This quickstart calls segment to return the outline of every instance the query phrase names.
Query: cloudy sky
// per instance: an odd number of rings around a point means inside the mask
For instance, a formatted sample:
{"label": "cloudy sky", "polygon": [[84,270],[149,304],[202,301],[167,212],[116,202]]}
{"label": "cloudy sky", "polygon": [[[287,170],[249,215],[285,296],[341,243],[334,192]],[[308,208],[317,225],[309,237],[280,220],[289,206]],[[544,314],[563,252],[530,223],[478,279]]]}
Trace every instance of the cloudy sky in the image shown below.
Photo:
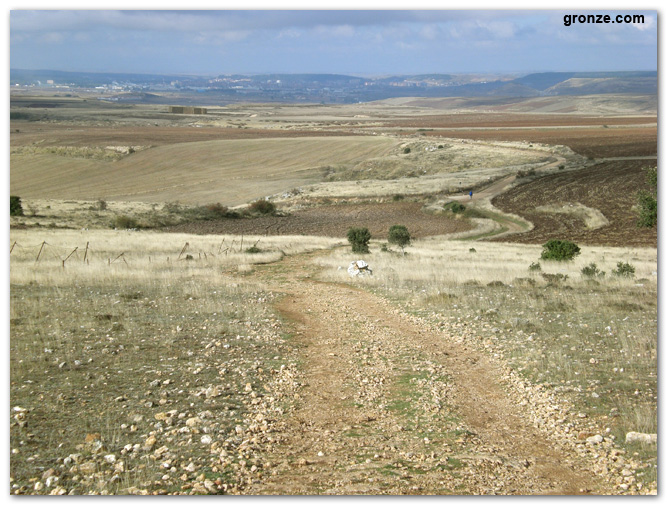
{"label": "cloudy sky", "polygon": [[[657,70],[658,56],[657,11],[619,11],[612,8],[575,11],[513,9],[509,10],[404,10],[405,6],[389,4],[392,10],[379,10],[371,5],[369,10],[290,10],[277,4],[274,10],[259,9],[251,2],[242,4],[254,10],[82,10],[73,6],[61,11],[17,6],[10,11],[10,67],[18,69],[46,69],[105,72],[167,73],[212,75],[236,73],[341,73],[359,75],[430,73],[569,71]],[[618,14],[644,14],[644,23],[578,24],[564,26],[564,16],[569,13]],[[160,8],[176,9],[163,1]],[[225,2],[216,2],[216,8],[224,7]],[[364,1],[351,4],[364,7]],[[351,6],[343,2],[334,5]]]}

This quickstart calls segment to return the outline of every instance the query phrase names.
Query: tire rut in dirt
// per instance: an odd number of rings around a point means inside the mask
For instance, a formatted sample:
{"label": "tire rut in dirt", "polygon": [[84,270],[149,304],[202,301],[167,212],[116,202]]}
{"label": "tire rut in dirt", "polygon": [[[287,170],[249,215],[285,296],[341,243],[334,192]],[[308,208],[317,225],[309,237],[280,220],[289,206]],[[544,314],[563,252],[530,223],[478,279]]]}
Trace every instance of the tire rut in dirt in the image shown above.
{"label": "tire rut in dirt", "polygon": [[291,322],[302,362],[303,384],[298,407],[286,421],[274,453],[269,455],[274,470],[248,491],[253,494],[573,494],[594,492],[595,478],[545,437],[515,410],[510,397],[499,387],[500,377],[491,361],[418,321],[400,314],[383,300],[366,292],[342,286],[294,278],[277,288],[288,294],[277,308]]}

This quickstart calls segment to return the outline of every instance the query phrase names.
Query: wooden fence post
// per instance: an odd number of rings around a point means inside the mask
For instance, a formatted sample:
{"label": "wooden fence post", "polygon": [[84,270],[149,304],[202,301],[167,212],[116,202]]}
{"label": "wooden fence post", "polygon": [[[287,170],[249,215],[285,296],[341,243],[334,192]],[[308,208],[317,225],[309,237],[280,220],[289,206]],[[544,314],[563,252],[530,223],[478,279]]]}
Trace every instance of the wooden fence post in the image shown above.
{"label": "wooden fence post", "polygon": [[73,254],[77,251],[78,247],[78,246],[62,261],[62,265],[64,269],[65,267],[65,263],[72,255]]}
{"label": "wooden fence post", "polygon": [[179,259],[189,246],[189,242],[186,242],[181,251],[179,254],[177,259]]}
{"label": "wooden fence post", "polygon": [[46,243],[44,240],[41,245],[40,249],[36,258],[35,263],[37,263],[41,255],[43,249],[46,244]]}

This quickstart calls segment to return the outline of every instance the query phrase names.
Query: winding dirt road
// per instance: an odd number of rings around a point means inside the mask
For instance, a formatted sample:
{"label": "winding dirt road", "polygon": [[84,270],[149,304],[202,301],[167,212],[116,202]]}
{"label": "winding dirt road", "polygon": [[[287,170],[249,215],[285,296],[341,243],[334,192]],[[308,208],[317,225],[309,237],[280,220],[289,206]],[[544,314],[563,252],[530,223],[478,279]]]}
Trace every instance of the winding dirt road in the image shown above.
{"label": "winding dirt road", "polygon": [[529,421],[503,386],[502,367],[455,338],[461,331],[447,325],[436,327],[403,313],[379,296],[345,285],[314,281],[317,269],[305,256],[287,258],[278,264],[266,265],[257,272],[273,291],[284,294],[277,307],[293,333],[303,373],[298,407],[277,429],[277,442],[268,456],[270,471],[245,493],[278,495],[293,494],[505,494],[518,495],[606,493],[603,485],[573,452],[550,440]]}

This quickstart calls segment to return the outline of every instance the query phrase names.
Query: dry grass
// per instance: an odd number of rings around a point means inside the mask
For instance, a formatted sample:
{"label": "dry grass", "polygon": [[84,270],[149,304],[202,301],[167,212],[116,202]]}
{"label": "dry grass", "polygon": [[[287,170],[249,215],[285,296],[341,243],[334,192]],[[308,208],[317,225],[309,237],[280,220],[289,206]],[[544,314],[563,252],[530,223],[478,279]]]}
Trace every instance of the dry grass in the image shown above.
{"label": "dry grass", "polygon": [[540,206],[535,208],[535,212],[541,212],[559,214],[571,215],[583,221],[588,229],[597,229],[609,225],[609,220],[597,209],[591,208],[577,202],[568,204]]}
{"label": "dry grass", "polygon": [[508,174],[520,167],[544,164],[545,162],[553,160],[553,148],[544,147],[535,149],[526,144],[514,143],[463,142],[454,139],[430,140],[411,140],[406,140],[390,155],[378,158],[371,158],[349,167],[332,167],[331,172],[327,177],[327,181],[360,180],[382,181],[408,177],[412,178],[447,173],[461,173],[481,166],[498,169],[503,168]]}
{"label": "dry grass", "polygon": [[[139,284],[143,282],[151,283],[158,279],[164,280],[185,275],[189,278],[209,279],[212,272],[222,272],[227,269],[246,268],[255,264],[277,261],[283,256],[332,247],[341,244],[342,240],[323,237],[267,236],[208,236],[167,233],[106,230],[85,231],[67,230],[11,230],[10,241],[14,246],[10,256],[11,264],[11,283],[26,284],[32,282],[65,285],[90,282],[115,282],[128,281]],[[254,245],[260,251],[255,253],[246,252]]]}
{"label": "dry grass", "polygon": [[[286,255],[335,246],[337,240],[297,237],[244,237],[200,236],[123,231],[13,230],[9,236],[13,247],[10,256],[10,403],[12,408],[10,473],[12,494],[47,494],[61,490],[74,494],[127,494],[138,488],[164,492],[189,492],[200,474],[232,489],[243,484],[239,473],[221,465],[220,456],[199,441],[207,433],[229,449],[236,466],[255,457],[249,447],[236,448],[237,426],[246,426],[257,417],[256,398],[247,393],[249,386],[266,393],[281,364],[293,368],[295,355],[280,328],[280,322],[270,303],[275,297],[249,275],[257,263],[277,260]],[[47,468],[58,478],[57,485],[44,485]],[[286,399],[273,403],[276,417],[287,407]],[[152,435],[162,441],[150,450],[143,446]],[[184,423],[194,417],[203,419],[196,429]],[[103,450],[85,441],[97,435]],[[246,251],[253,245],[262,252],[251,254]],[[163,444],[168,454],[153,453]],[[91,463],[96,471],[82,470]],[[103,456],[117,458],[109,463]]]}
{"label": "dry grass", "polygon": [[237,205],[258,198],[321,180],[322,167],[334,164],[355,164],[365,159],[381,156],[393,148],[398,141],[384,137],[332,137],[328,138],[306,138],[210,141],[185,143],[159,146],[132,154],[112,163],[91,159],[75,158],[43,153],[14,155],[11,160],[12,168],[10,182],[11,193],[26,198],[77,199],[103,198],[109,200],[120,200],[154,202],[177,201],[184,203],[203,203],[219,201],[227,205]]}
{"label": "dry grass", "polygon": [[[376,274],[365,282],[387,288],[398,288],[419,284],[426,292],[440,286],[455,287],[473,283],[485,285],[493,281],[511,285],[515,279],[530,276],[528,268],[531,263],[539,261],[542,247],[538,245],[522,245],[446,240],[437,238],[416,241],[406,249],[408,255],[387,254],[379,253],[380,242],[376,242],[368,261],[374,263]],[[618,261],[631,262],[636,268],[635,278],[648,278],[654,285],[657,281],[656,249],[583,247],[581,255],[572,262],[561,263],[557,262],[542,262],[542,272],[567,275],[574,280],[583,280],[580,271],[582,267],[595,261],[599,268],[608,272],[615,268]],[[342,248],[320,262],[329,269],[327,276],[346,282],[346,274],[333,274],[331,268],[335,266],[345,266],[356,257]],[[476,252],[469,252],[472,247]]]}

